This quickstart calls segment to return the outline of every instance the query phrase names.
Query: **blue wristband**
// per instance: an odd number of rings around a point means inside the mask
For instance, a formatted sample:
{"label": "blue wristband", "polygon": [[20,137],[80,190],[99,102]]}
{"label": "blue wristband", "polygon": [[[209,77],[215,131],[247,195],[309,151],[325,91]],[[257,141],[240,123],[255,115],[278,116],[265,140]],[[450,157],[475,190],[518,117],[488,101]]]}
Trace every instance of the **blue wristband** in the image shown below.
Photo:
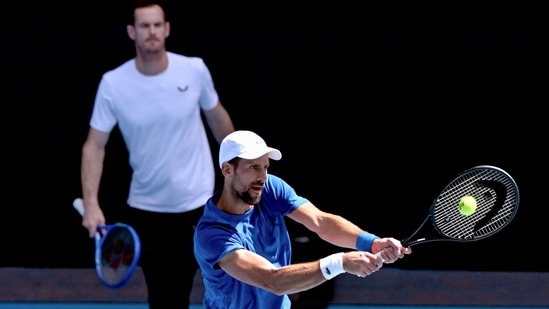
{"label": "blue wristband", "polygon": [[357,238],[356,243],[356,249],[360,251],[364,251],[371,252],[371,248],[372,244],[375,239],[381,238],[373,234],[366,232],[361,232]]}

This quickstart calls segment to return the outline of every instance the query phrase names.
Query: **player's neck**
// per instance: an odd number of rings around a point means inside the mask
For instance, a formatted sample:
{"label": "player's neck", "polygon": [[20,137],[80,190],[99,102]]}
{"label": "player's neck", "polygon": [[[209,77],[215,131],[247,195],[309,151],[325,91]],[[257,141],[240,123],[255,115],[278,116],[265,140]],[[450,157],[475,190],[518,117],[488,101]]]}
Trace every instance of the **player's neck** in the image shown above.
{"label": "player's neck", "polygon": [[165,71],[168,65],[168,58],[167,53],[164,49],[163,51],[155,53],[146,53],[138,52],[135,59],[136,67],[138,71],[145,75],[155,75],[161,73]]}
{"label": "player's neck", "polygon": [[218,208],[227,213],[234,214],[243,214],[247,212],[252,209],[253,209],[254,205],[250,205],[245,203],[240,199],[233,196],[224,189],[221,195],[216,204]]}

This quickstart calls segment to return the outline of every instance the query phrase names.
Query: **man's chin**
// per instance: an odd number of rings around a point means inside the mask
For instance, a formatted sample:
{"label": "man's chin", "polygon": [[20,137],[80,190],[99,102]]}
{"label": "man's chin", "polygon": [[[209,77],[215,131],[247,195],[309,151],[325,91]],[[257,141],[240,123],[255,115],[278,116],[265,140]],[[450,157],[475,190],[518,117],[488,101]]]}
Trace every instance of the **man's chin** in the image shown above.
{"label": "man's chin", "polygon": [[162,52],[164,50],[161,48],[148,48],[144,49],[144,52],[151,55],[158,54]]}
{"label": "man's chin", "polygon": [[162,52],[164,49],[162,44],[158,42],[154,41],[156,42],[148,42],[144,45],[142,50],[146,53],[151,54],[156,54]]}
{"label": "man's chin", "polygon": [[247,194],[241,195],[241,199],[246,203],[250,205],[254,205],[259,203],[261,199],[261,192],[257,194],[253,194],[253,195],[248,192]]}
{"label": "man's chin", "polygon": [[261,193],[258,194],[254,196],[251,204],[253,204],[254,205],[259,203],[261,199]]}

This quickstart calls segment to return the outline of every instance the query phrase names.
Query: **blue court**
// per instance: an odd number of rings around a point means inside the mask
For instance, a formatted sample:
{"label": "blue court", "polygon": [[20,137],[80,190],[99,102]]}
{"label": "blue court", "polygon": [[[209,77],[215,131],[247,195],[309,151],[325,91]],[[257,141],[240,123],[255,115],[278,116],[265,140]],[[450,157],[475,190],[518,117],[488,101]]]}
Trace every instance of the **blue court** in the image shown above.
{"label": "blue court", "polygon": [[[131,304],[113,303],[109,304],[87,303],[0,303],[0,308],[5,309],[148,309],[147,305],[142,303],[136,304]],[[339,304],[330,306],[326,309],[461,309],[481,309],[498,308],[513,309],[536,308],[549,308],[549,307],[532,307],[528,306],[514,307],[505,307],[468,306],[399,306],[354,305],[343,305]],[[190,309],[203,309],[202,305],[197,304],[191,305]]]}

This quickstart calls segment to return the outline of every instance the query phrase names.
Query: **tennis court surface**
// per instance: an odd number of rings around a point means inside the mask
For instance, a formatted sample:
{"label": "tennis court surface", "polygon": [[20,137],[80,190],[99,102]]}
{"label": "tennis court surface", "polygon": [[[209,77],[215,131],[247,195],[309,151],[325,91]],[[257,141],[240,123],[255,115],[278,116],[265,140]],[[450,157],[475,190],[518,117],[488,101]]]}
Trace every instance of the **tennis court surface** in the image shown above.
{"label": "tennis court surface", "polygon": [[[116,309],[148,309],[147,304],[100,304],[78,303],[0,303],[0,308],[5,309]],[[464,306],[416,306],[387,306],[365,305],[331,305],[325,309],[457,309],[461,308],[466,309],[484,309],[495,308],[518,309],[524,309],[527,307],[490,307],[482,306],[478,307]],[[199,304],[192,304],[189,309],[203,309],[203,307]],[[538,308],[549,308],[549,307],[535,307]]]}
{"label": "tennis court surface", "polygon": [[[328,306],[322,309],[489,309],[493,308],[512,309],[532,309],[549,308],[549,272],[493,272],[471,271],[408,270],[384,266],[382,270],[366,278],[360,278],[347,274],[342,274],[330,282],[332,288],[328,291],[332,296]],[[110,289],[103,285],[97,277],[94,269],[20,268],[0,268],[0,309],[147,309],[146,300],[146,290],[142,273],[139,268],[127,284],[119,289]],[[191,309],[201,309],[201,297],[203,290],[201,275],[197,273],[191,299]]]}

